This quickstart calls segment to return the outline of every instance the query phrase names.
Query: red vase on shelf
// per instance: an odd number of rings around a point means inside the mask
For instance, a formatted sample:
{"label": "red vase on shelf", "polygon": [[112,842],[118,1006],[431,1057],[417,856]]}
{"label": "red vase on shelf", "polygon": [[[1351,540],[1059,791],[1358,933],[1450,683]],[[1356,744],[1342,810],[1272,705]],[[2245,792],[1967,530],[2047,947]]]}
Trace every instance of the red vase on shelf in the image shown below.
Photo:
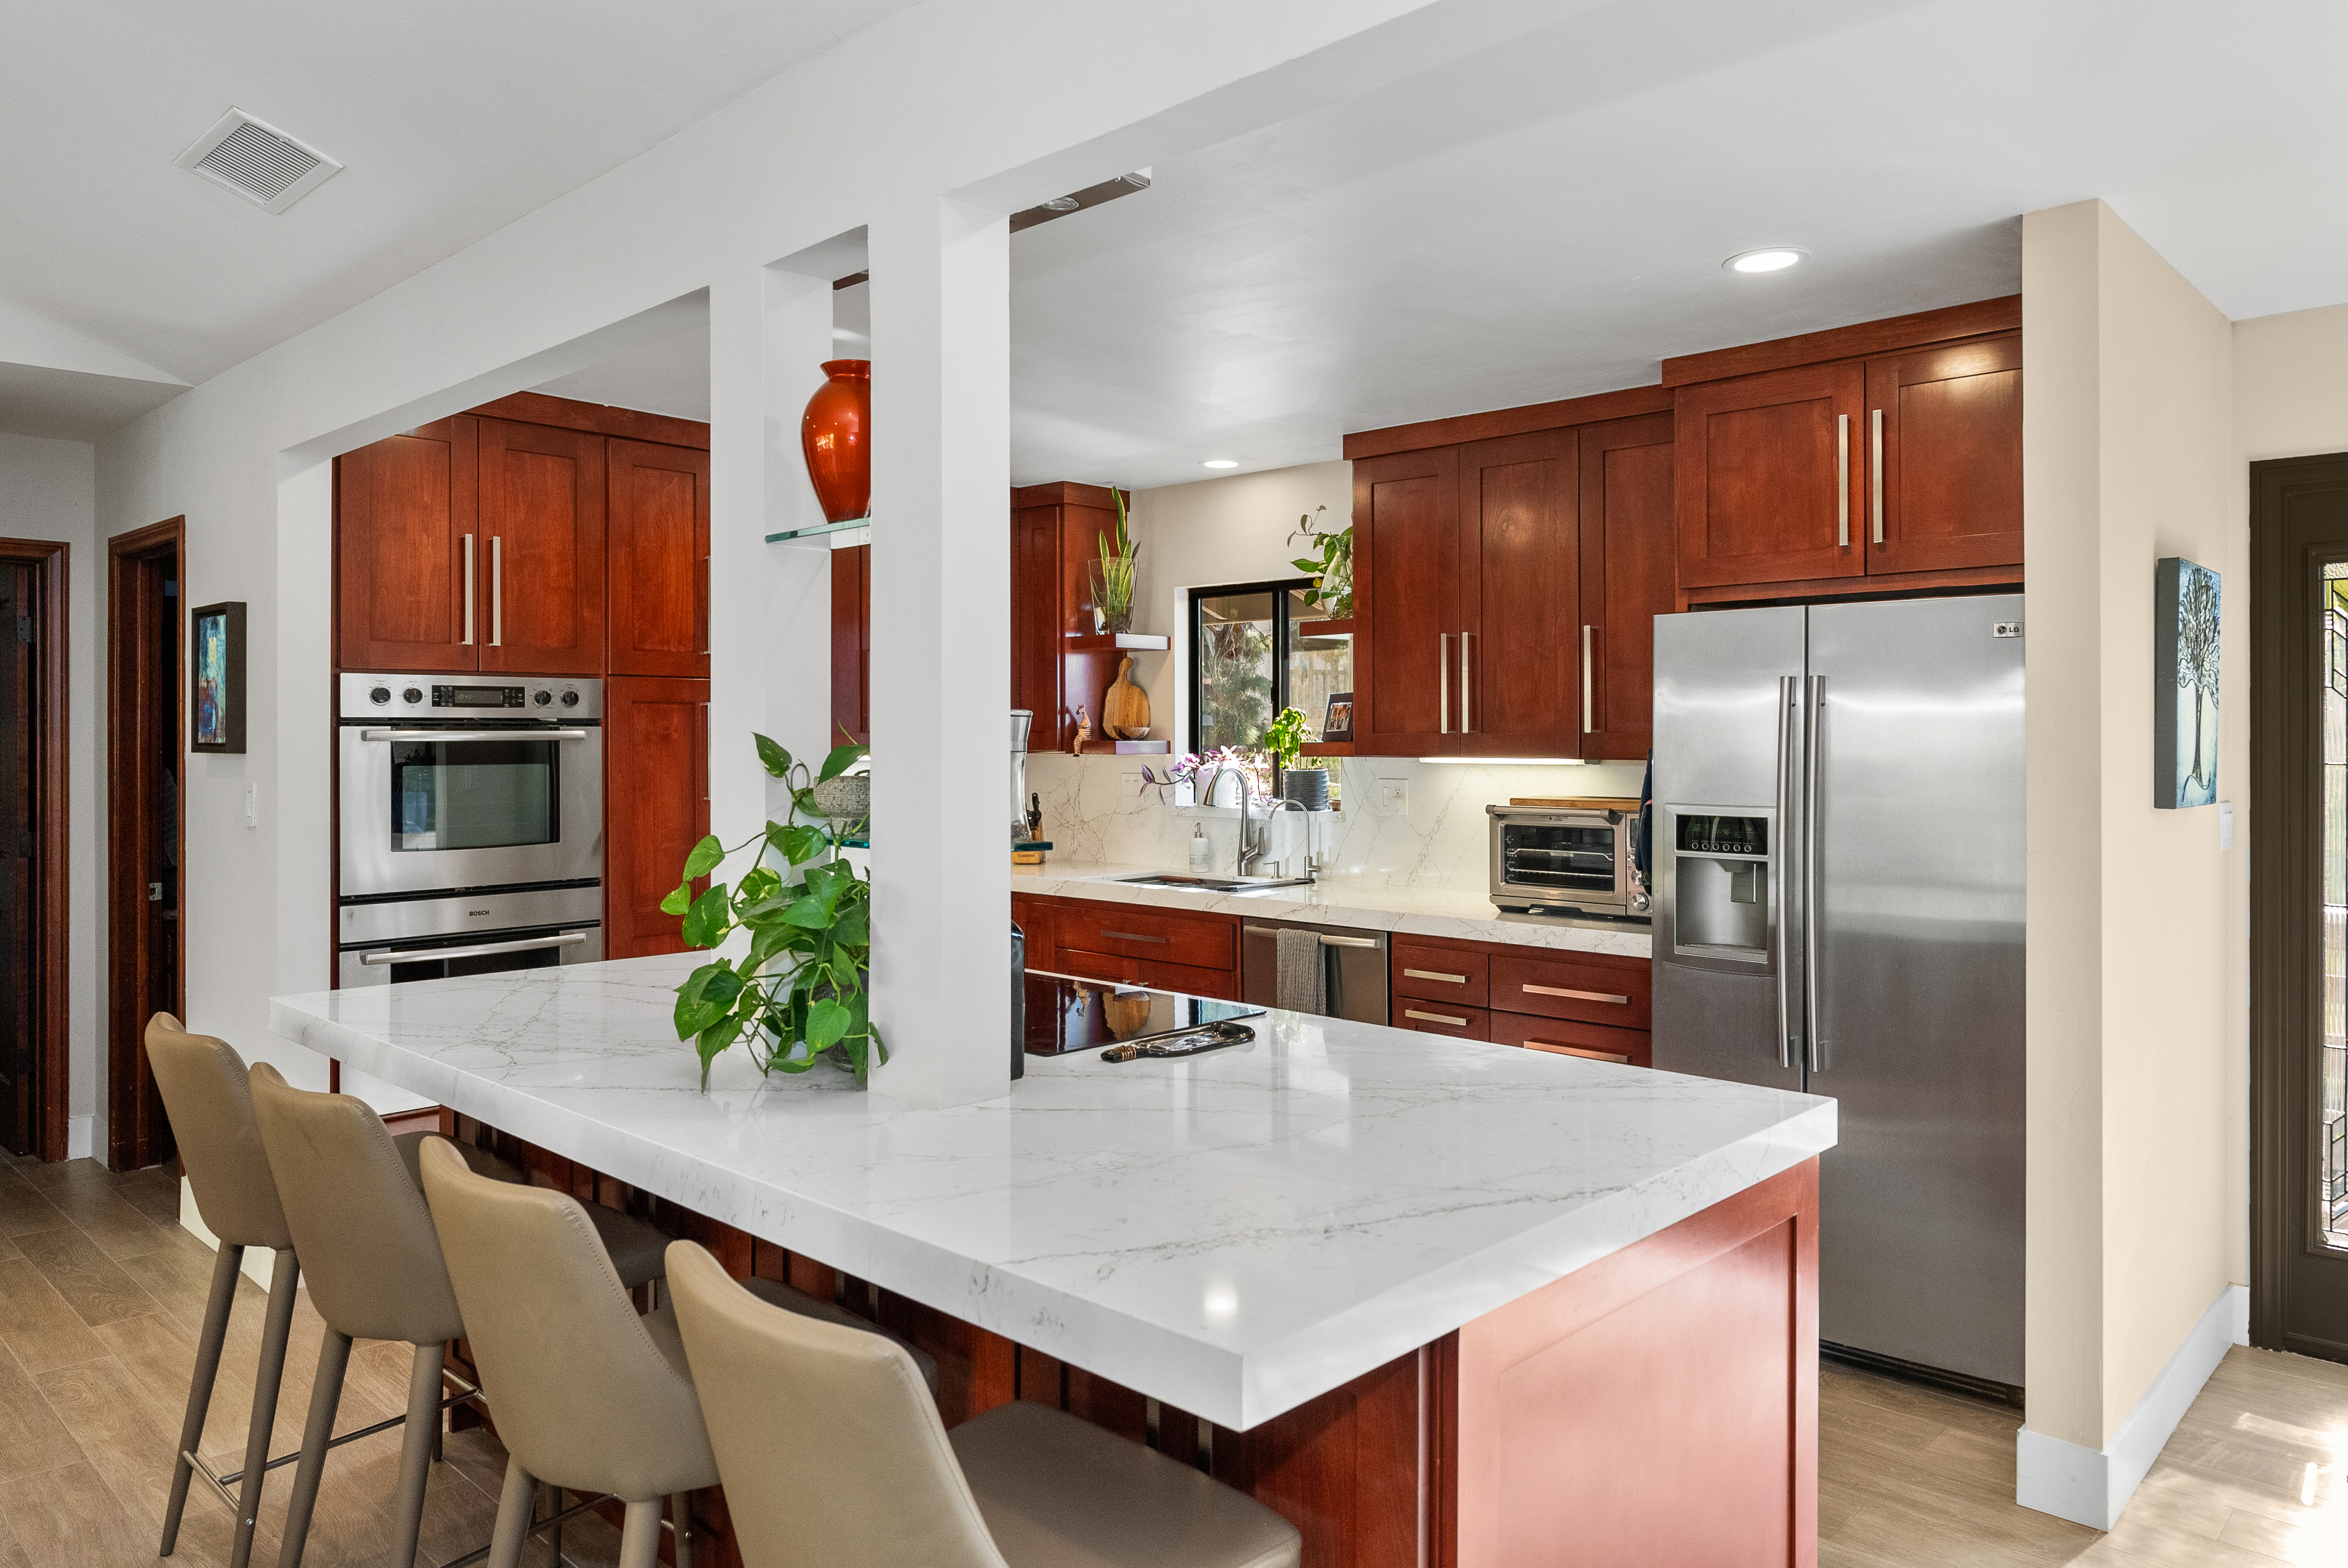
{"label": "red vase on shelf", "polygon": [[837,359],[820,365],[828,378],[808,401],[802,422],[803,448],[810,479],[827,521],[837,523],[862,518],[870,514],[870,473],[869,438],[870,417],[870,361]]}

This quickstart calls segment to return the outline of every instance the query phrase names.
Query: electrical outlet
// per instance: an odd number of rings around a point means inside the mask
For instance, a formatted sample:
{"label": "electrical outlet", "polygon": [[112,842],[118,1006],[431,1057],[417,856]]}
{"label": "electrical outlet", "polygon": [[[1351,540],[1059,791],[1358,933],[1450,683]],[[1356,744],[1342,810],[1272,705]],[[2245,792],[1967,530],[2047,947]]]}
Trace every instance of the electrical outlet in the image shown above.
{"label": "electrical outlet", "polygon": [[247,781],[244,793],[243,814],[245,825],[248,828],[258,827],[258,787],[256,782]]}
{"label": "electrical outlet", "polygon": [[1396,779],[1377,779],[1375,783],[1375,796],[1379,811],[1383,815],[1393,815],[1406,814],[1408,809],[1408,785],[1406,781]]}

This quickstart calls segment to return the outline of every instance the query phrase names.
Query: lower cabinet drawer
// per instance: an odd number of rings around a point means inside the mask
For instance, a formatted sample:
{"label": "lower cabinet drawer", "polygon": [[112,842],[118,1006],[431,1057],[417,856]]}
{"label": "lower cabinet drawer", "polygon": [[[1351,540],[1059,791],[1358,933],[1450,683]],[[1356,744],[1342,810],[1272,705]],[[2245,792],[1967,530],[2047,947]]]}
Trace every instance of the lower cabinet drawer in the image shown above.
{"label": "lower cabinet drawer", "polygon": [[1488,1040],[1488,1012],[1479,1008],[1465,1008],[1397,994],[1392,999],[1391,1022],[1395,1027],[1463,1039]]}
{"label": "lower cabinet drawer", "polygon": [[1233,971],[1159,962],[1125,956],[1062,948],[1055,954],[1054,971],[1080,978],[1174,991],[1217,999],[1236,1000],[1238,994],[1237,976]]}
{"label": "lower cabinet drawer", "polygon": [[1570,1054],[1645,1067],[1652,1067],[1652,1039],[1650,1031],[1493,1010],[1488,1015],[1488,1034],[1482,1036],[1492,1042],[1562,1054]]}
{"label": "lower cabinet drawer", "polygon": [[1650,1028],[1652,970],[1648,961],[1600,955],[1577,956],[1573,958],[1496,955],[1491,958],[1489,1003],[1495,1009],[1641,1030]]}
{"label": "lower cabinet drawer", "polygon": [[1456,1004],[1452,1010],[1461,1007],[1481,1008],[1487,1005],[1490,959],[1486,953],[1468,949],[1437,947],[1397,938],[1390,943],[1391,989],[1395,995]]}
{"label": "lower cabinet drawer", "polygon": [[1120,954],[1156,963],[1224,970],[1237,969],[1236,921],[1225,917],[1183,915],[1130,905],[1080,902],[1055,907],[1051,919],[1055,946],[1063,950]]}

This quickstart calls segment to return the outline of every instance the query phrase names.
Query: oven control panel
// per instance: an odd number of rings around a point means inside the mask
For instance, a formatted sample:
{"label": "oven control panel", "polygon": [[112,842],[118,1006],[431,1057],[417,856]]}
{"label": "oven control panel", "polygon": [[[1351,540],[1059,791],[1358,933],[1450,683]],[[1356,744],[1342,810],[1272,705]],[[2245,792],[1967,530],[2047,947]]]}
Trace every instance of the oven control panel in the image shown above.
{"label": "oven control panel", "polygon": [[572,724],[601,721],[602,682],[591,678],[400,673],[345,673],[339,677],[338,715],[347,723],[415,722],[457,723],[487,722]]}

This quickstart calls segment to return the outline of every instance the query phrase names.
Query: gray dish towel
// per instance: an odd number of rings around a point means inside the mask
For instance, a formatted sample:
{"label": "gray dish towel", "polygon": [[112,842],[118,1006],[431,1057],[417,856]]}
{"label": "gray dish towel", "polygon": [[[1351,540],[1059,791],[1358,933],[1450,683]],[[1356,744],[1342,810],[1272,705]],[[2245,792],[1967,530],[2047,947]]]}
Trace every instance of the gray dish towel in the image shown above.
{"label": "gray dish towel", "polygon": [[1325,1014],[1325,975],[1320,937],[1313,931],[1282,928],[1276,931],[1277,953],[1275,1005],[1282,1009],[1318,1015]]}

